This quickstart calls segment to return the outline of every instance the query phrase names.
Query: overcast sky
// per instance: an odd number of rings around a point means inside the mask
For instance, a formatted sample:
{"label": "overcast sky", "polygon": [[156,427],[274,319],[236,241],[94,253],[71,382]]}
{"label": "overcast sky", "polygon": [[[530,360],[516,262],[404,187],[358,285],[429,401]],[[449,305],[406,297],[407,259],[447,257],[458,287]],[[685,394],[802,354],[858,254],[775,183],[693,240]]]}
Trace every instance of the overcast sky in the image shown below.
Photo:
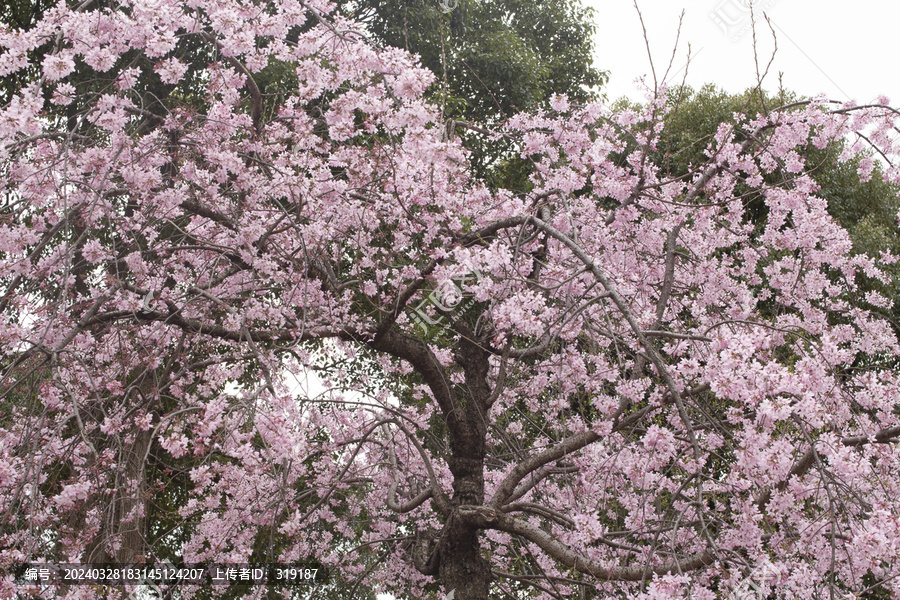
{"label": "overcast sky", "polygon": [[[823,93],[834,100],[868,102],[883,94],[890,98],[893,105],[900,104],[900,75],[895,63],[900,45],[897,34],[900,6],[883,0],[661,0],[639,0],[657,76],[661,80],[672,55],[681,10],[685,11],[678,48],[668,80],[673,85],[683,80],[689,42],[691,57],[686,83],[695,87],[712,82],[730,92],[742,91],[756,82],[750,12],[751,5],[756,16],[756,32],[760,70],[764,70],[775,47],[771,31],[761,14],[768,15],[777,44],[777,53],[763,84],[765,89],[777,91],[779,71],[786,89],[810,96]],[[640,100],[633,79],[644,74],[653,82],[639,19],[632,0],[581,0],[594,8],[597,31],[595,38],[595,65],[611,73],[606,95],[612,100],[624,95]]]}

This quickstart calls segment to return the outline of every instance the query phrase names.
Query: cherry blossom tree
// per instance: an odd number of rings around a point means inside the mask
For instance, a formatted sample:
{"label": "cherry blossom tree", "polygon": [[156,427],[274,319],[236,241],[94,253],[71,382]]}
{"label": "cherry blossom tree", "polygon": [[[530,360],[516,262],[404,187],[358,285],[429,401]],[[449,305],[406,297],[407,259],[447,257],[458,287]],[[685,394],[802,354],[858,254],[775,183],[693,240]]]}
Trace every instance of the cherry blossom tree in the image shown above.
{"label": "cherry blossom tree", "polygon": [[[884,102],[866,107],[808,100],[721,124],[703,159],[680,176],[662,176],[651,158],[665,122],[665,90],[650,88],[644,109],[613,111],[598,102],[576,107],[560,96],[545,113],[517,115],[496,131],[468,122],[444,123],[421,96],[433,77],[402,50],[376,47],[321,0],[129,1],[94,3],[49,8],[33,29],[0,31],[0,76],[38,67],[29,59],[48,44],[35,77],[0,112],[0,324],[3,413],[0,424],[0,562],[155,562],[173,550],[184,563],[319,560],[337,574],[350,598],[364,585],[412,598],[452,593],[457,600],[532,597],[723,598],[746,589],[749,576],[776,598],[819,598],[895,590],[900,570],[897,325],[879,312],[892,302],[872,290],[858,306],[855,292],[868,281],[882,281],[895,257],[852,254],[849,235],[829,216],[804,163],[805,150],[853,135],[845,159],[871,144],[881,154],[884,178],[897,184],[896,112]],[[462,129],[514,145],[535,167],[529,194],[492,190],[471,175],[466,151],[452,133]],[[258,83],[274,69],[289,73],[292,87],[269,95]],[[750,219],[739,185],[766,199],[763,223]],[[211,597],[226,590],[181,588],[182,597]],[[318,389],[294,383],[313,371],[324,377]],[[92,597],[89,587],[65,589],[68,598]],[[874,162],[862,159],[858,177],[870,177]]]}

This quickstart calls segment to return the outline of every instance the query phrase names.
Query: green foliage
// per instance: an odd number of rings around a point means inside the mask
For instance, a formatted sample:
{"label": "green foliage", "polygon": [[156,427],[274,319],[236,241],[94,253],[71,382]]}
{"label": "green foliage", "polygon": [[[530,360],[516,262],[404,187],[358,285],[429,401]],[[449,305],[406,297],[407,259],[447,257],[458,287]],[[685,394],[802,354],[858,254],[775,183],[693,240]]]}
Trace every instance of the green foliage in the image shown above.
{"label": "green foliage", "polygon": [[[437,80],[428,93],[447,119],[495,125],[517,113],[545,108],[553,94],[566,94],[575,103],[583,103],[597,96],[598,88],[606,82],[607,74],[592,65],[593,10],[581,6],[579,0],[551,0],[540,2],[517,0],[460,0],[454,9],[445,13],[437,0],[363,0],[359,2],[338,2],[341,11],[353,18],[362,21],[375,38],[383,44],[402,48],[419,55],[423,66],[435,73]],[[522,192],[529,190],[530,163],[519,158],[509,142],[485,141],[481,135],[457,129],[465,145],[471,150],[474,174],[495,188],[502,187]]]}
{"label": "green foliage", "polygon": [[436,74],[440,83],[432,93],[440,95],[445,76],[449,95],[458,99],[455,111],[448,111],[447,116],[487,123],[522,111],[539,108],[554,94],[567,94],[576,102],[587,101],[606,80],[606,74],[592,66],[592,11],[581,6],[577,0],[551,0],[543,2],[528,2],[521,0],[461,0],[451,12],[445,14],[436,0],[339,2],[346,13],[362,21],[376,38],[384,44],[402,48],[419,55],[424,66]]}
{"label": "green foliage", "polygon": [[[860,161],[868,155],[863,153],[849,160],[839,160],[848,141],[836,140],[821,150],[810,146],[804,157],[808,173],[819,186],[818,195],[827,201],[829,213],[849,232],[855,252],[878,258],[883,251],[900,255],[900,237],[896,225],[899,210],[898,187],[883,181],[881,168],[877,160],[871,178],[862,181],[859,175]],[[698,90],[679,88],[670,90],[668,100],[670,111],[666,118],[666,126],[653,157],[655,163],[661,167],[665,177],[688,177],[696,165],[704,164],[718,127],[724,123],[740,123],[745,119],[803,99],[792,92],[782,92],[777,96],[766,95],[753,88],[739,94],[729,94],[709,84]],[[892,299],[900,298],[900,265],[883,265],[889,276],[889,281],[859,280],[862,293],[875,290]],[[763,223],[767,211],[762,196],[739,183],[734,194],[743,199],[750,221]],[[789,173],[775,173],[765,176],[766,182],[775,184],[789,177]],[[896,320],[899,312],[896,306],[890,316]],[[621,102],[621,108],[628,108],[628,102]],[[743,139],[739,133],[735,140],[739,142]]]}
{"label": "green foliage", "polygon": [[[0,4],[0,30],[15,31],[28,31],[42,18],[44,7],[50,3],[39,0],[7,0]],[[40,59],[49,51],[49,43],[31,53],[37,61],[30,60],[28,69],[0,77],[0,105],[6,105],[16,93],[20,89],[40,76],[40,69],[34,64],[40,64]]]}

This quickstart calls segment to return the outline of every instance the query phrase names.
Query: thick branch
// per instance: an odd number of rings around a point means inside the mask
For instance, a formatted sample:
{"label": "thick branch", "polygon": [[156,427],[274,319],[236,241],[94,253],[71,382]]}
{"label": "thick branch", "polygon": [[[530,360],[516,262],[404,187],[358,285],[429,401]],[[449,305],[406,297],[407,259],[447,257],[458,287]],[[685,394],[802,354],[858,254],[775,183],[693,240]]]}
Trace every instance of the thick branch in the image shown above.
{"label": "thick branch", "polygon": [[131,319],[142,321],[157,321],[176,326],[185,331],[237,342],[245,342],[249,339],[255,342],[294,342],[325,338],[336,338],[344,340],[357,340],[357,335],[346,330],[306,330],[301,333],[293,329],[229,329],[220,325],[204,322],[198,319],[180,316],[177,308],[169,312],[133,310],[110,311],[92,316],[78,325],[74,330],[76,332],[95,324]]}
{"label": "thick branch", "polygon": [[233,231],[237,229],[233,221],[228,217],[211,209],[207,208],[192,200],[185,200],[181,202],[181,207],[193,214],[204,217],[221,224]]}
{"label": "thick branch", "polygon": [[454,399],[449,380],[444,368],[425,342],[398,332],[394,329],[390,329],[376,336],[368,345],[375,350],[383,352],[404,360],[411,364],[424,379],[439,406],[446,416],[451,417],[454,407]]}
{"label": "thick branch", "polygon": [[532,473],[528,480],[518,486],[507,500],[507,502],[512,502],[522,497],[546,478],[550,475],[571,473],[579,471],[579,467],[573,465],[565,466],[558,463],[557,466],[547,466],[543,468],[538,472]]}
{"label": "thick branch", "polygon": [[484,529],[493,529],[519,535],[536,544],[552,558],[569,567],[602,580],[613,581],[641,581],[647,573],[661,575],[695,570],[712,563],[715,559],[714,554],[708,550],[647,568],[642,565],[623,567],[611,567],[605,566],[580,554],[545,531],[493,508],[484,506],[460,506],[457,512],[458,516],[470,525]]}
{"label": "thick branch", "polygon": [[406,513],[413,510],[422,504],[427,500],[432,497],[432,490],[428,487],[416,496],[403,504],[398,504],[396,496],[397,481],[391,483],[388,495],[387,502],[388,507],[395,512],[400,513]]}
{"label": "thick branch", "polygon": [[679,223],[669,234],[666,245],[666,258],[665,271],[662,288],[656,309],[657,324],[661,326],[665,314],[665,310],[674,284],[674,275],[677,244],[677,238],[684,223]]}
{"label": "thick branch", "polygon": [[532,472],[549,463],[559,459],[588,445],[600,439],[600,435],[592,431],[587,431],[568,438],[559,444],[518,463],[506,477],[498,488],[488,506],[498,509],[509,501],[520,481]]}
{"label": "thick branch", "polygon": [[505,512],[524,512],[544,517],[552,520],[565,527],[574,528],[575,524],[574,520],[560,512],[539,504],[531,502],[515,502],[502,507]]}
{"label": "thick branch", "polygon": [[478,230],[470,233],[462,237],[459,241],[462,246],[466,247],[471,246],[479,242],[490,241],[496,233],[503,229],[506,229],[523,225],[529,221],[530,217],[524,216],[511,217],[497,221]]}

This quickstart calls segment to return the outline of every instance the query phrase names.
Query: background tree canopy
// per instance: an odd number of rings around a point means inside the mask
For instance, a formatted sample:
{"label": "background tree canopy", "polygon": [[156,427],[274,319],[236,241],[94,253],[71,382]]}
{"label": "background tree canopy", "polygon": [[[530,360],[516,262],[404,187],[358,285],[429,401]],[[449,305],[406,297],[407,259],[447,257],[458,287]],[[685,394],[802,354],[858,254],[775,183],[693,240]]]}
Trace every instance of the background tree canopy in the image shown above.
{"label": "background tree canopy", "polygon": [[[819,187],[817,194],[828,201],[828,212],[849,232],[855,251],[877,258],[884,252],[900,256],[900,233],[897,226],[897,217],[900,206],[898,185],[885,181],[883,165],[870,149],[848,157],[844,156],[847,145],[859,138],[837,139],[821,149],[811,145],[804,153],[808,174]],[[735,123],[735,115],[753,116],[772,108],[800,102],[803,98],[789,91],[782,91],[776,95],[761,93],[758,88],[751,88],[740,94],[729,94],[711,84],[697,90],[686,88],[671,88],[666,95],[670,112],[666,115],[666,126],[652,159],[667,176],[687,177],[708,160],[710,147],[721,125]],[[890,282],[863,282],[863,291],[876,289],[894,299],[900,298],[900,268],[894,263],[885,267],[891,275]],[[764,199],[745,184],[739,184],[735,193],[740,197],[745,197],[751,217],[763,222],[766,212]],[[872,172],[866,177],[860,176],[861,161],[873,164]],[[897,321],[899,307],[895,306],[889,314]],[[635,106],[625,100],[619,104],[620,109]],[[773,176],[783,180],[790,175],[782,172]]]}
{"label": "background tree canopy", "polygon": [[567,94],[575,102],[582,103],[595,96],[607,75],[593,65],[591,36],[594,32],[593,11],[572,0],[533,2],[514,0],[460,0],[450,12],[444,12],[438,2],[422,0],[377,2],[365,0],[338,4],[343,12],[360,21],[380,43],[405,49],[420,56],[423,65],[437,75],[437,80],[430,93],[443,104],[444,80],[447,85],[445,117],[470,120],[485,125],[492,125],[519,112],[533,110],[545,106],[552,94]]}
{"label": "background tree canopy", "polygon": [[[362,23],[378,43],[406,49],[420,57],[423,65],[437,76],[426,97],[441,107],[444,119],[464,121],[491,127],[520,112],[546,108],[553,94],[566,94],[573,102],[580,103],[596,98],[608,75],[593,64],[592,37],[595,31],[593,10],[582,6],[579,0],[553,0],[542,2],[511,0],[461,0],[447,13],[436,0],[338,2],[341,11]],[[513,151],[511,144],[495,140],[488,143],[483,136],[460,127],[455,131],[473,151],[472,162],[475,172],[493,186],[527,190],[530,165]]]}

